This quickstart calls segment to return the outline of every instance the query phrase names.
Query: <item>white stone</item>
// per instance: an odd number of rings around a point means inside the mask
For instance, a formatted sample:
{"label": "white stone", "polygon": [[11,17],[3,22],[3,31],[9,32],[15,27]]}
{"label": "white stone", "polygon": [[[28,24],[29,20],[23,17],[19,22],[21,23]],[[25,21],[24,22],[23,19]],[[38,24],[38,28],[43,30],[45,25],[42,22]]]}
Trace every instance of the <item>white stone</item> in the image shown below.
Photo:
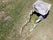
{"label": "white stone", "polygon": [[41,1],[36,1],[33,5],[33,7],[34,11],[35,11],[41,14],[42,15],[46,15],[50,9],[51,5],[51,4]]}

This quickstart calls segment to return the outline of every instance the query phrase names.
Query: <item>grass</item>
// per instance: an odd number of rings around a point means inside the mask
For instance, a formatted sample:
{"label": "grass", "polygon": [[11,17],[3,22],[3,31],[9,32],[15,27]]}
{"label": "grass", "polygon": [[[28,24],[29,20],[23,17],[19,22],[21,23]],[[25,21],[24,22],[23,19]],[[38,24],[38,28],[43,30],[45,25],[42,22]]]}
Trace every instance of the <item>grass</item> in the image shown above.
{"label": "grass", "polygon": [[[17,40],[17,39],[15,38],[18,38],[18,40],[19,40],[19,39],[19,35],[16,37],[16,34],[18,34],[18,32],[16,30],[17,30],[19,31],[20,26],[23,26],[21,25],[20,25],[23,20],[26,20],[23,18],[27,16],[25,15],[28,15],[27,11],[33,8],[31,7],[35,0],[34,1],[32,0],[9,0],[8,2],[4,2],[4,3],[0,0],[1,1],[0,4],[0,12],[3,11],[7,12],[7,14],[5,15],[13,17],[12,18],[12,20],[11,21],[7,23],[7,26],[4,22],[2,18],[2,20],[0,20],[0,40],[6,40],[6,37],[10,34],[11,30],[14,30],[13,28],[14,26],[14,28],[18,27],[19,28],[15,29],[14,33],[13,31],[14,34],[15,32],[15,37],[13,37]],[[36,16],[34,16],[34,23],[36,21],[38,17]],[[51,1],[52,1],[53,0],[51,0]],[[26,12],[25,13],[25,11],[26,11]],[[15,25],[16,25],[17,26],[15,26]],[[30,38],[29,37],[29,39],[30,39]],[[7,40],[8,40],[8,39],[7,38]]]}
{"label": "grass", "polygon": [[[1,1],[0,4],[0,12],[3,11],[7,12],[7,16],[11,16],[12,18],[12,20],[11,21],[7,23],[7,26],[4,22],[2,18],[2,20],[0,20],[0,40],[6,40],[7,35],[9,34],[12,29],[13,29],[14,25],[16,25],[16,22],[20,23],[19,22],[21,21],[22,17],[22,9],[23,11],[26,5],[27,5],[26,2],[27,0],[24,1],[24,0],[23,1],[23,2],[20,0],[20,2],[18,3],[19,0],[18,1],[16,0],[12,0],[5,3],[4,3],[0,0]],[[18,23],[17,25],[19,25]],[[16,34],[15,35],[16,37]]]}
{"label": "grass", "polygon": [[[18,19],[18,21],[20,20],[21,16],[20,16],[20,13],[18,13],[18,11],[17,11],[17,6],[14,6],[15,4],[13,5],[14,1],[10,1],[8,4],[6,3],[5,4],[1,2],[0,4],[0,11],[6,11],[8,14],[7,14],[7,16],[11,16],[12,18],[12,20],[7,25],[7,27],[2,18],[2,20],[0,20],[0,40],[5,40],[5,38],[9,33],[12,29],[14,25],[14,22],[16,22],[17,19]],[[22,9],[23,7],[21,8]],[[18,10],[21,11],[21,10]],[[8,13],[9,10],[9,13]],[[9,5],[10,5],[10,6]],[[20,9],[20,8],[19,8]]]}
{"label": "grass", "polygon": [[38,18],[39,17],[35,15],[34,19],[34,23],[36,23],[36,21]]}

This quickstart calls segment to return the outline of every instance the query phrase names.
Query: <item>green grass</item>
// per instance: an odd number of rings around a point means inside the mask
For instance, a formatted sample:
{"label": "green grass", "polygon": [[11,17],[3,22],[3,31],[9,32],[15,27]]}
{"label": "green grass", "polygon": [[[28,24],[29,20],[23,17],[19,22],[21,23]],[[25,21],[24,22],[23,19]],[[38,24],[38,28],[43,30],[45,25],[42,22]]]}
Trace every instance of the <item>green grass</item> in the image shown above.
{"label": "green grass", "polygon": [[34,19],[34,23],[36,23],[36,21],[38,18],[39,17],[35,15]]}
{"label": "green grass", "polygon": [[[13,4],[16,3],[14,1],[10,1],[8,4],[7,3],[4,4],[4,3],[1,2],[0,4],[0,11],[6,11],[8,13],[7,16],[11,16],[12,17],[12,20],[10,22],[7,23],[7,25],[4,23],[3,19],[2,20],[0,20],[0,36],[1,37],[0,40],[5,40],[5,38],[9,33],[12,29],[14,25],[14,24],[18,18],[18,22],[21,19],[21,16],[19,12],[20,12],[23,7],[21,7],[21,8],[17,7],[17,5]],[[18,9],[20,9],[18,10]],[[20,4],[19,4],[20,5]],[[19,11],[19,12],[18,12]],[[9,13],[8,12],[9,12]]]}
{"label": "green grass", "polygon": [[[18,1],[20,0],[16,1],[18,0],[12,0],[6,3],[1,2],[0,5],[0,11],[4,11],[7,12],[7,16],[11,16],[12,18],[12,20],[11,21],[7,23],[7,26],[5,22],[4,24],[3,18],[1,21],[0,19],[0,38],[1,36],[0,40],[7,40],[5,39],[12,29],[13,29],[15,23],[15,26],[17,21],[19,23],[21,21],[22,17],[22,12],[27,4],[26,5],[26,1],[23,0],[23,3],[21,0],[19,4]],[[18,23],[17,25],[19,25]]]}

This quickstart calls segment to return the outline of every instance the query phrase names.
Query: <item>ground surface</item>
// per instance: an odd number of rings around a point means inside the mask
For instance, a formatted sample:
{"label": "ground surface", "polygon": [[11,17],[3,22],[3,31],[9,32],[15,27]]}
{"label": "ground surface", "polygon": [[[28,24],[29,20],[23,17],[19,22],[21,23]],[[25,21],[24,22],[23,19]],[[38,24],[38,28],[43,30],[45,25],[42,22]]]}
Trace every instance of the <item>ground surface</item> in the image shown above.
{"label": "ground surface", "polygon": [[[22,35],[20,35],[20,29],[24,24],[28,18],[29,12],[32,8],[32,4],[37,0],[0,0],[0,40],[49,40],[53,40],[53,0],[44,0],[44,1],[52,4],[52,5],[49,16],[44,20],[38,24],[38,26],[34,29],[32,33],[30,34],[29,31],[33,26],[34,22],[34,17],[37,17],[34,15],[32,16],[31,21],[31,22],[27,24],[28,25],[24,27],[26,28],[23,29]],[[28,36],[27,39],[26,36]],[[31,35],[29,36],[27,35]],[[25,38],[26,38],[26,39],[25,39]]]}

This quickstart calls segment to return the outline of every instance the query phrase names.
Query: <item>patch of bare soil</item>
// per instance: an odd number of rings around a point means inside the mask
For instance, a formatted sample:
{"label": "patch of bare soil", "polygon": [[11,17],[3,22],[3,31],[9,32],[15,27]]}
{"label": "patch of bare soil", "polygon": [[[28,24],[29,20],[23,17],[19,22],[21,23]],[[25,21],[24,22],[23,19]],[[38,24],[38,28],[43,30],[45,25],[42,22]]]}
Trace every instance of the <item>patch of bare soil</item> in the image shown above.
{"label": "patch of bare soil", "polygon": [[[25,40],[53,40],[53,21],[52,23],[53,17],[51,12],[49,15],[49,16],[38,25],[37,28],[35,28],[31,35]],[[30,37],[31,37],[31,38],[30,39]]]}

